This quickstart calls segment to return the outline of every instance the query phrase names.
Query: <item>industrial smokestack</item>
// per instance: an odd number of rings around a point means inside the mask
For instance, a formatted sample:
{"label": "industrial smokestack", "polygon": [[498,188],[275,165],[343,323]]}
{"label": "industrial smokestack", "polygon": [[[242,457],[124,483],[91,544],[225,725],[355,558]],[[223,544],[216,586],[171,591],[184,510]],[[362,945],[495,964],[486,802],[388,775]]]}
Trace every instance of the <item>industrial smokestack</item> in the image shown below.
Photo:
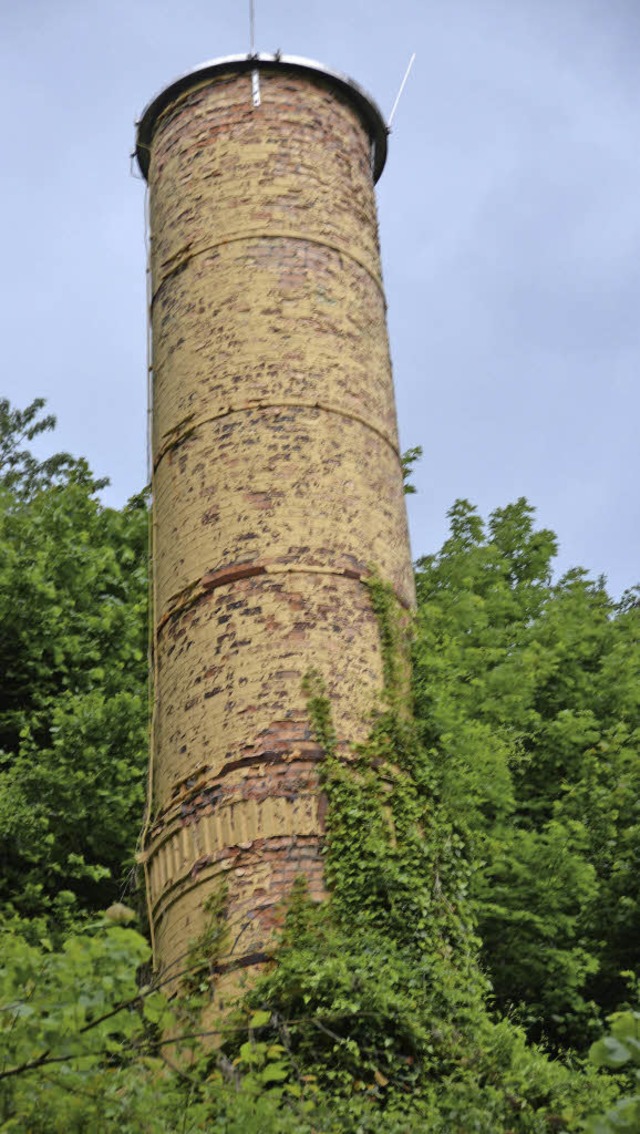
{"label": "industrial smokestack", "polygon": [[311,668],[324,677],[342,755],[365,739],[382,685],[382,660],[378,629],[365,580],[374,566],[406,608],[414,596],[381,275],[374,190],[385,161],[387,132],[378,108],[355,83],[305,59],[264,56],[216,59],[171,84],[150,103],[137,126],[137,159],[150,191],[153,438],[154,718],[150,810],[144,850],[157,963],[163,972],[179,972],[189,945],[205,928],[204,901],[226,879],[234,945],[226,964],[239,969],[261,961],[294,877],[303,873],[313,896],[323,898],[323,806],[317,769],[322,753],[312,734],[302,684]]}

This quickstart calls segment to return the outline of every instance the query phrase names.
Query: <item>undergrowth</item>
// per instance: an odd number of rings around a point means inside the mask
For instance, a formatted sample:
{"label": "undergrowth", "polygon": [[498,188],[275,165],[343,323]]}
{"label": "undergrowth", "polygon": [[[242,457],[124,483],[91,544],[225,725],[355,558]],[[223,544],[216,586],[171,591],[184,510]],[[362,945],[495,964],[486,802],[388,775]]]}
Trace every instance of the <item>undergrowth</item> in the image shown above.
{"label": "undergrowth", "polygon": [[[345,758],[338,744],[322,676],[311,671],[304,682],[314,733],[325,752],[321,776],[328,803],[324,874],[331,898],[320,905],[310,901],[301,877],[291,896],[275,965],[247,995],[236,1019],[258,1012],[260,1027],[253,1032],[253,1044],[277,1044],[277,1062],[286,1067],[288,1105],[298,1098],[313,1110],[315,1130],[461,1132],[525,1134],[583,1129],[583,1118],[607,1103],[609,1090],[593,1069],[567,1067],[526,1043],[523,1032],[512,1022],[491,1017],[491,989],[478,961],[479,945],[468,895],[471,868],[464,817],[451,815],[437,797],[436,780],[411,715],[406,620],[390,588],[374,577],[368,584],[380,627],[385,684],[383,697],[368,740]],[[238,1059],[238,1042],[224,1044],[227,1057]]]}

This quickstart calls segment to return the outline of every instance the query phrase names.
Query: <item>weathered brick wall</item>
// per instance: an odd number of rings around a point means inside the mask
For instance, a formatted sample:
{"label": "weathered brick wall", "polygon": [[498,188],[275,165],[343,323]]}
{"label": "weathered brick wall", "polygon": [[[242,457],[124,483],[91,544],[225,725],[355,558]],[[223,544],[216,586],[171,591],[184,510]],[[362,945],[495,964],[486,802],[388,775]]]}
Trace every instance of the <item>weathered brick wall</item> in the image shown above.
{"label": "weathered brick wall", "polygon": [[153,764],[153,817],[146,852],[159,965],[176,967],[203,926],[202,903],[223,874],[229,883],[231,917],[241,933],[235,951],[239,964],[264,949],[281,901],[298,873],[305,873],[313,894],[322,898],[323,801],[317,783],[318,748],[311,736],[301,680],[310,668],[318,668],[327,683],[341,746],[363,739],[381,686],[382,668],[376,623],[362,579],[374,563],[407,607],[414,599],[381,278],[369,137],[354,106],[330,81],[281,69],[261,74],[261,107],[251,107],[251,75],[230,72],[194,86],[165,109],[154,131],[149,170],[152,240],[154,403],[154,554],[156,701]]}

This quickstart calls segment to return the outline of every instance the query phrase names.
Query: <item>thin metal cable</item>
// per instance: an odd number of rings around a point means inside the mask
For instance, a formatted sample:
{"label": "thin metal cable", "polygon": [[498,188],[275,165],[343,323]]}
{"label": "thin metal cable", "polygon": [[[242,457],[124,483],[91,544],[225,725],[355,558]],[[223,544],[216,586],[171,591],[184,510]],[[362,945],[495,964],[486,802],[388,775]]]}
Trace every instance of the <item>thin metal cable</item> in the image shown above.
{"label": "thin metal cable", "polygon": [[410,59],[403,78],[387,122],[387,129],[391,130],[393,120],[401,97],[417,54],[414,52]]}
{"label": "thin metal cable", "polygon": [[150,827],[152,814],[157,692],[157,636],[155,628],[156,597],[155,592],[155,513],[152,427],[153,419],[153,360],[151,315],[152,317],[151,236],[149,193],[148,183],[145,188],[144,211],[144,238],[146,258],[146,296],[147,318],[146,355],[147,381],[147,483],[151,491],[148,536],[148,651],[150,676],[148,694],[149,732],[149,751],[147,792],[143,825],[139,840],[140,858],[143,866],[147,912],[152,953],[152,963],[155,969],[156,959],[155,938],[149,874],[145,847]]}
{"label": "thin metal cable", "polygon": [[[261,104],[260,82],[258,69],[256,67],[251,74],[252,103],[253,109],[258,108]],[[250,0],[250,58],[256,58],[255,45],[255,5],[254,0]]]}

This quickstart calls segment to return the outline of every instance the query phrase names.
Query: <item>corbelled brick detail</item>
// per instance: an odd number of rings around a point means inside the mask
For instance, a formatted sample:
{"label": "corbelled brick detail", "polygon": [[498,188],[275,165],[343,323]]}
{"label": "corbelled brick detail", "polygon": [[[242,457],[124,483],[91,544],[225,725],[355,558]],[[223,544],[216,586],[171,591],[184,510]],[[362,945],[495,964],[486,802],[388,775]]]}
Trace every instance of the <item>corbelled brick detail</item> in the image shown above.
{"label": "corbelled brick detail", "polygon": [[251,106],[251,76],[230,71],[195,83],[166,107],[154,127],[149,166],[152,265],[155,689],[151,818],[145,851],[158,966],[177,973],[191,943],[204,928],[203,902],[224,877],[228,883],[234,964],[249,964],[264,954],[296,874],[306,875],[312,895],[323,898],[322,855],[325,803],[317,775],[322,754],[311,733],[301,681],[311,668],[321,671],[332,703],[340,751],[347,757],[352,744],[364,740],[383,680],[378,628],[364,581],[373,564],[407,608],[414,598],[381,276],[368,134],[356,106],[327,79],[278,68],[261,74],[261,106]]}

